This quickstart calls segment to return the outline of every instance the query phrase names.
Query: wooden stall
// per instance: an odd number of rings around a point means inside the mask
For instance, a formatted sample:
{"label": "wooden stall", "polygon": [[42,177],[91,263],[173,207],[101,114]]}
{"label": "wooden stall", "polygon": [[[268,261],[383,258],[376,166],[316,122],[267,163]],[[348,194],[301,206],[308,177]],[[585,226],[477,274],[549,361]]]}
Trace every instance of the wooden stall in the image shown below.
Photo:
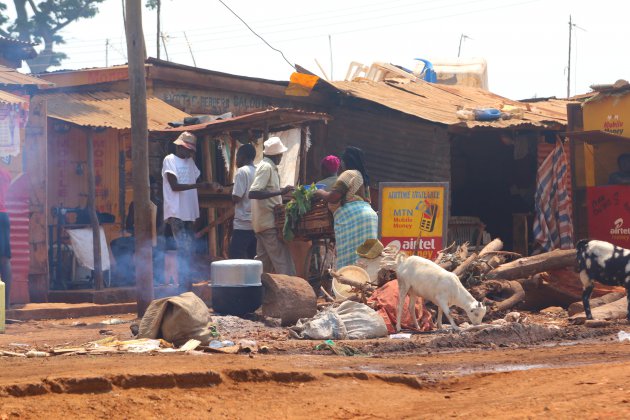
{"label": "wooden stall", "polygon": [[187,131],[194,133],[200,139],[196,160],[204,181],[220,183],[228,187],[221,193],[199,190],[199,200],[202,211],[203,226],[198,229],[197,237],[207,236],[208,252],[211,258],[227,258],[227,248],[234,211],[231,199],[231,186],[236,168],[235,161],[237,151],[241,144],[252,143],[257,149],[257,162],[262,158],[262,142],[271,135],[279,135],[294,130],[294,143],[287,153],[287,157],[278,168],[285,184],[306,183],[306,157],[310,144],[310,128],[315,125],[326,123],[330,118],[327,114],[286,108],[272,108],[266,110],[224,119],[218,119],[205,123],[153,131],[151,137],[154,141],[170,142],[182,132]]}

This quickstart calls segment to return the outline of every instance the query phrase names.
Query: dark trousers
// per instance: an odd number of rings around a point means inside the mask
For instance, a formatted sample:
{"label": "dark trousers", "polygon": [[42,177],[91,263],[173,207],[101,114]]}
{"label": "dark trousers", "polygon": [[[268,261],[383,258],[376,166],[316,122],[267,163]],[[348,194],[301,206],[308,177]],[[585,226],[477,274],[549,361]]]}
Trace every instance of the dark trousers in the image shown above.
{"label": "dark trousers", "polygon": [[257,242],[255,234],[253,230],[233,230],[232,236],[229,247],[229,259],[254,259],[256,255],[256,250]]}

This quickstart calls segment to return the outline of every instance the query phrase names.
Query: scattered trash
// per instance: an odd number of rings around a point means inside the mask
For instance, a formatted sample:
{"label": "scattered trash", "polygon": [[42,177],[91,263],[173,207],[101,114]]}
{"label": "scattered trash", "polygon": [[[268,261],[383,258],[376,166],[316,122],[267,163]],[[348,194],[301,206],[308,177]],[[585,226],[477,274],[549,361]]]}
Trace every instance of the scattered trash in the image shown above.
{"label": "scattered trash", "polygon": [[201,343],[201,341],[195,339],[191,339],[178,349],[178,350],[183,352],[195,350]]}
{"label": "scattered trash", "polygon": [[123,320],[118,318],[113,318],[102,321],[101,320],[101,324],[106,325],[117,325],[124,324],[130,322],[130,321]]}
{"label": "scattered trash", "polygon": [[47,357],[50,355],[49,353],[35,350],[30,350],[24,355],[29,358],[43,357]]}
{"label": "scattered trash", "polygon": [[16,347],[27,348],[31,346],[29,344],[19,343],[9,343],[9,346],[14,347]]}
{"label": "scattered trash", "polygon": [[587,327],[592,328],[601,328],[606,327],[610,325],[610,322],[606,320],[586,320],[584,325]]}
{"label": "scattered trash", "polygon": [[519,322],[521,319],[521,313],[519,312],[509,312],[504,318],[505,321],[510,322]]}
{"label": "scattered trash", "polygon": [[76,327],[88,326],[87,325],[87,323],[78,321],[76,321],[72,323],[71,326]]}
{"label": "scattered trash", "polygon": [[353,347],[346,345],[338,345],[332,340],[325,340],[324,342],[315,346],[315,350],[328,350],[337,355],[343,356],[347,356],[364,355],[359,350]]}
{"label": "scattered trash", "polygon": [[618,332],[618,337],[619,341],[623,342],[624,341],[630,341],[630,333],[628,333],[622,330]]}
{"label": "scattered trash", "polygon": [[211,340],[208,346],[209,347],[213,349],[217,349],[225,347],[230,347],[235,345],[235,343],[229,340],[220,341],[218,340]]}
{"label": "scattered trash", "polygon": [[114,335],[114,334],[113,330],[107,329],[101,329],[100,331],[99,329],[99,334],[102,335]]}
{"label": "scattered trash", "polygon": [[257,351],[257,345],[256,341],[243,339],[238,342],[240,351],[247,353],[252,353]]}
{"label": "scattered trash", "polygon": [[397,333],[395,334],[390,334],[389,337],[391,339],[410,339],[412,334],[410,333]]}

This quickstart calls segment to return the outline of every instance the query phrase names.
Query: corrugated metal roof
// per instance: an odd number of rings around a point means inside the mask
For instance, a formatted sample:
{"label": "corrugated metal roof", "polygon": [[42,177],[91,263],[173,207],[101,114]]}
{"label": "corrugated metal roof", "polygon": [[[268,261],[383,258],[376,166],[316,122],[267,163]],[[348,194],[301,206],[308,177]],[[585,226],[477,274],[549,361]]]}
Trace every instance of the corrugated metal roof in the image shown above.
{"label": "corrugated metal roof", "polygon": [[[566,126],[567,120],[566,107],[567,101],[557,100],[533,103],[524,103],[508,99],[481,89],[466,87],[433,84],[424,82],[412,83],[408,81],[389,80],[384,82],[361,81],[353,81],[331,82],[337,89],[348,95],[378,103],[389,108],[433,122],[446,125],[473,128],[485,127],[494,128],[542,127],[561,127]],[[491,122],[469,121],[461,121],[456,114],[457,109],[466,108],[491,107],[500,109],[503,105],[511,105],[520,107],[526,110],[523,119],[500,120]]]}
{"label": "corrugated metal roof", "polygon": [[284,126],[299,124],[311,121],[323,121],[330,120],[331,116],[325,113],[313,112],[287,108],[273,108],[265,110],[229,118],[221,119],[199,124],[169,128],[154,131],[162,133],[180,133],[184,131],[197,132],[202,132],[205,134],[215,134],[230,131],[235,131],[245,129],[263,129],[267,127],[272,130]]}
{"label": "corrugated metal roof", "polygon": [[19,104],[28,102],[28,99],[23,98],[5,91],[0,90],[0,103],[11,104]]}
{"label": "corrugated metal roof", "polygon": [[[99,127],[106,127],[118,129],[131,129],[131,122],[130,99],[129,95],[123,92],[100,92],[60,93],[38,95],[47,100],[48,116],[82,126]],[[154,97],[147,97],[147,103],[148,129],[151,131],[164,129],[170,121],[178,121],[190,115]]]}
{"label": "corrugated metal roof", "polygon": [[5,66],[0,66],[0,85],[5,86],[50,86],[54,84],[50,82],[28,75],[20,73],[16,70]]}

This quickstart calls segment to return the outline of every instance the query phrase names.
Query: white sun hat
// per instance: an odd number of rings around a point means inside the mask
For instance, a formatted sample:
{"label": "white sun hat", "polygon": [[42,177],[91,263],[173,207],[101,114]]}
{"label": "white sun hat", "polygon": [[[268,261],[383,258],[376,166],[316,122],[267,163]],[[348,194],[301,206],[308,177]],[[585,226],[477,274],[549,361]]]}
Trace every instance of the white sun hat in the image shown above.
{"label": "white sun hat", "polygon": [[281,154],[285,153],[288,149],[282,142],[280,138],[275,136],[270,138],[264,142],[264,148],[263,152],[265,155],[272,156]]}

